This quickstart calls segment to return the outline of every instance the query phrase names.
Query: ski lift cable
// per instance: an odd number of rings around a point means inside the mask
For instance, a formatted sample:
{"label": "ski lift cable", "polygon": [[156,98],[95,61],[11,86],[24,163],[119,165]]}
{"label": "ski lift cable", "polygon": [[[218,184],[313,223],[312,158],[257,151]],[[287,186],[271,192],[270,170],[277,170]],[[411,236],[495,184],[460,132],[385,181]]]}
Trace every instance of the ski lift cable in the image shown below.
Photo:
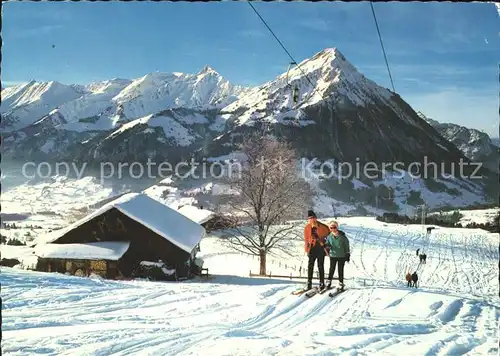
{"label": "ski lift cable", "polygon": [[[370,4],[373,16],[377,31],[382,50],[384,57],[389,76],[389,77],[393,91],[395,94],[395,90],[393,81],[390,69],[385,50],[382,39],[381,33],[379,28],[378,23],[372,1],[370,1]],[[384,140],[385,145],[390,153],[394,160],[396,160],[395,156],[389,144]],[[370,115],[370,116],[378,131],[381,133],[381,130],[376,120]]]}
{"label": "ski lift cable", "polygon": [[312,92],[311,96],[318,91],[317,90],[317,89],[312,82],[307,74],[305,73],[297,62],[277,36],[253,5],[252,5],[250,0],[247,0],[248,5],[250,6],[262,22],[273,36],[286,53],[292,61],[292,63],[296,64],[297,67],[305,77],[309,83],[314,89],[313,94]]}
{"label": "ski lift cable", "polygon": [[390,69],[387,57],[384,46],[376,15],[373,5],[373,1],[370,1],[370,4],[373,16],[377,31],[382,50],[384,57],[388,73],[392,88],[394,93],[396,92],[395,89]]}

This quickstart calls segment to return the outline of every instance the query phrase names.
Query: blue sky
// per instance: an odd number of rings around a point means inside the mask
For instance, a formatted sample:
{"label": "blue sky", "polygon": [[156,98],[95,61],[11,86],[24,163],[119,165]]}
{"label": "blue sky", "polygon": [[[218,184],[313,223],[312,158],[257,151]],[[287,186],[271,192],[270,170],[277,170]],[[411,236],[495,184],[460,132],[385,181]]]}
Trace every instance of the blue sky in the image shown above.
{"label": "blue sky", "polygon": [[[208,64],[233,83],[243,85],[259,85],[285,72],[290,60],[246,2],[207,3],[135,2],[23,2],[3,4],[3,39],[2,80],[5,86],[34,79],[40,81],[55,80],[65,83],[85,83],[113,78],[136,78],[153,71],[196,73]],[[493,136],[498,136],[499,88],[500,18],[493,3],[374,3],[396,90],[412,107],[441,122],[452,122],[480,129]],[[391,87],[369,3],[334,3],[279,2],[275,3],[253,3],[298,62],[328,47],[337,47],[358,70],[382,86]]]}

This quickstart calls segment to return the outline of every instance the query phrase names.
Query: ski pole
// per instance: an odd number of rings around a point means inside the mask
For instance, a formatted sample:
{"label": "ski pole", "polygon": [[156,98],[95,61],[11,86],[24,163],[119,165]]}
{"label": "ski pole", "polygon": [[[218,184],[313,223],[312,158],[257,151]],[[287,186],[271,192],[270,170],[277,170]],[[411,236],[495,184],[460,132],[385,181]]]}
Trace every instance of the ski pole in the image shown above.
{"label": "ski pole", "polygon": [[307,255],[306,251],[305,253],[304,251],[304,255],[302,259],[301,260],[300,270],[302,270],[302,268],[304,260],[305,255]]}

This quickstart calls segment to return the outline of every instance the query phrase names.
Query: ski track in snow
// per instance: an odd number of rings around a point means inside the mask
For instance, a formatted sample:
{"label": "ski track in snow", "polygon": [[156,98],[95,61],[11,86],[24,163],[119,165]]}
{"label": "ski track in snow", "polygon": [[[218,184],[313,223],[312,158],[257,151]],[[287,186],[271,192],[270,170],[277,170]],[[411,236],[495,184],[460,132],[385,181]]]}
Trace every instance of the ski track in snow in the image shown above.
{"label": "ski track in snow", "polygon": [[[373,226],[361,228],[347,218],[343,224],[351,242],[352,257],[346,268],[346,291],[333,298],[325,294],[312,297],[290,295],[299,285],[295,282],[265,278],[248,278],[248,270],[257,268],[257,260],[223,250],[215,237],[202,241],[201,254],[210,272],[217,275],[216,280],[169,283],[138,281],[107,281],[3,268],[0,277],[3,299],[3,353],[11,355],[52,354],[65,355],[336,355],[344,354],[423,355],[497,355],[499,309],[497,269],[498,251],[493,250],[495,234],[471,235],[471,231],[441,228],[428,238],[420,231],[397,232],[402,226],[372,222]],[[419,274],[419,288],[407,288],[403,277],[408,269],[417,269]],[[423,247],[428,256],[426,264],[420,264],[414,251]],[[234,275],[225,275],[229,264]],[[270,269],[279,273],[279,268],[274,264]],[[297,250],[301,252],[301,242],[297,241]],[[329,261],[324,269],[328,273]]]}

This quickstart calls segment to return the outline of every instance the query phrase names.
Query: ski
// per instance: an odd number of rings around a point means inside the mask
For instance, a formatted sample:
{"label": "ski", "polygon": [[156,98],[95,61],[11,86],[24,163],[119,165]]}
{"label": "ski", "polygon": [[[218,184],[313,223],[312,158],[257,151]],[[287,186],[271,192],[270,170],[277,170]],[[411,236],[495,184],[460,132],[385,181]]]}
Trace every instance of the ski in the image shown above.
{"label": "ski", "polygon": [[341,293],[345,291],[345,288],[342,289],[336,288],[336,291],[335,292],[331,292],[329,293],[329,297],[334,297]]}
{"label": "ski", "polygon": [[326,287],[324,288],[318,291],[320,292],[317,293],[322,294],[326,293],[325,292],[334,288],[335,287],[329,287],[331,288]]}
{"label": "ski", "polygon": [[311,289],[302,289],[292,292],[293,295],[295,295],[299,296],[304,294],[308,297],[311,297],[317,294],[321,294],[325,293],[329,289],[325,287],[326,288],[321,289],[318,287],[314,287]]}
{"label": "ski", "polygon": [[314,287],[306,293],[306,296],[310,298],[311,297],[317,294],[319,289],[318,287]]}
{"label": "ski", "polygon": [[299,289],[301,290],[297,290],[291,293],[294,295],[295,295],[299,296],[311,290],[303,289]]}
{"label": "ski", "polygon": [[324,288],[316,287],[314,287],[311,291],[306,294],[309,297],[311,297],[317,294],[323,294],[327,291],[333,289],[333,287],[328,288],[325,286]]}

